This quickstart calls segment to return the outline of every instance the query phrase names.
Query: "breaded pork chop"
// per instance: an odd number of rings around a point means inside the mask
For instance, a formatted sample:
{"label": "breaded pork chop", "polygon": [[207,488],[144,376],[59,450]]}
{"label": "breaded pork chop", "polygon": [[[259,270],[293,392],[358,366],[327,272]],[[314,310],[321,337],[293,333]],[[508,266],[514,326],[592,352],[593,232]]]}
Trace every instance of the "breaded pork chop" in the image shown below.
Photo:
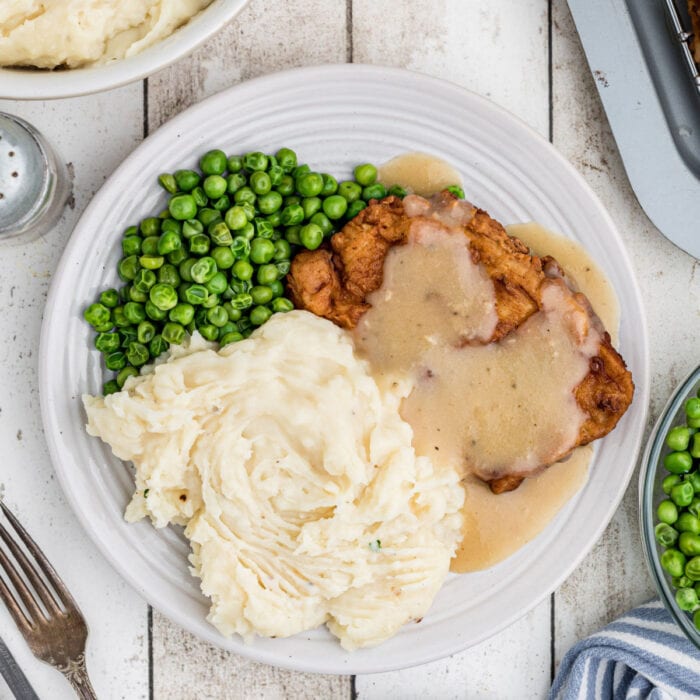
{"label": "breaded pork chop", "polygon": [[[482,210],[468,207],[446,191],[429,200],[413,195],[402,200],[393,196],[371,204],[330,239],[330,248],[302,252],[293,259],[288,281],[290,295],[296,306],[322,316],[347,329],[353,329],[369,306],[365,298],[382,285],[384,260],[391,246],[405,244],[412,223],[416,217],[429,217],[437,209],[468,237],[472,259],[483,266],[494,285],[498,321],[492,336],[486,342],[497,342],[513,331],[542,307],[541,291],[544,283],[553,278],[567,280],[554,259],[532,255],[523,241],[507,234],[503,226]],[[587,417],[569,451],[604,436],[613,429],[630,404],[634,391],[632,379],[623,359],[611,344],[610,338],[585,296],[567,287],[571,305],[582,324],[592,324],[600,331],[601,341],[597,354],[590,360],[589,372],[575,390],[577,403]],[[494,493],[514,490],[527,474],[510,473],[488,480]]]}

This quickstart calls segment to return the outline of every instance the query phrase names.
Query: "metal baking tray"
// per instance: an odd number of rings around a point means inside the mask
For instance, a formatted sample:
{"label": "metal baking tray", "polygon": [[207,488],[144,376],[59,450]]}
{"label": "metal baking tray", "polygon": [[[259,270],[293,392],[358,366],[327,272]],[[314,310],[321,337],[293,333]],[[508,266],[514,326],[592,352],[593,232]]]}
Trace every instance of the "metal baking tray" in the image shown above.
{"label": "metal baking tray", "polygon": [[[686,34],[680,36],[669,14],[670,3],[665,0],[568,0],[569,5],[614,136],[631,184],[642,207],[659,230],[675,244],[696,258],[700,258],[700,96],[697,79],[691,72],[687,55]],[[681,25],[689,28],[688,18],[683,14],[680,0],[678,6]]]}

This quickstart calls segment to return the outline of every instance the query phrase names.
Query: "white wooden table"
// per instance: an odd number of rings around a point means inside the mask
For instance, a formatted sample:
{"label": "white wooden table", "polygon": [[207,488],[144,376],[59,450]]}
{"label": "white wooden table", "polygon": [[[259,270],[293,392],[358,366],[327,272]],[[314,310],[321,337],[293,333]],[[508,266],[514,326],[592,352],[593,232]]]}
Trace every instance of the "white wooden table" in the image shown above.
{"label": "white wooden table", "polygon": [[[675,248],[647,220],[631,191],[564,0],[294,0],[253,0],[237,20],[192,56],[141,83],[90,97],[35,103],[0,101],[0,109],[26,117],[52,140],[74,173],[74,197],[55,231],[35,243],[0,249],[0,447],[0,483],[6,498],[64,576],[92,626],[87,661],[100,698],[383,698],[543,698],[562,656],[574,642],[654,593],[642,559],[637,520],[637,483],[634,477],[623,503],[599,543],[563,586],[517,623],[485,643],[445,660],[406,671],[369,676],[333,677],[289,672],[245,660],[200,642],[151,609],[104,561],[66,505],[48,457],[39,414],[37,355],[41,317],[51,276],[78,216],[104,180],[147,134],[188,106],[213,93],[251,77],[294,66],[352,61],[400,66],[442,77],[486,96],[520,116],[566,155],[604,201],[629,247],[646,305],[652,352],[651,420],[655,418],[674,384],[697,363],[700,334],[700,278],[697,261]],[[32,658],[3,607],[0,611],[0,631],[42,698],[72,698],[69,686],[56,672]],[[9,690],[0,685],[0,699],[10,698]]]}

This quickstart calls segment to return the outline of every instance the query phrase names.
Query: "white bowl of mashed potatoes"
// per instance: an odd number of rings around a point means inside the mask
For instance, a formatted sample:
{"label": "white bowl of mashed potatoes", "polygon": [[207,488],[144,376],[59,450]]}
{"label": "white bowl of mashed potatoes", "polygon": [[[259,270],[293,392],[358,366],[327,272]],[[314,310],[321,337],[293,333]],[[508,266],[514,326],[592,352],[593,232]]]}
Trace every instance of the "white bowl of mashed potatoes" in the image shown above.
{"label": "white bowl of mashed potatoes", "polygon": [[21,99],[47,99],[77,96],[114,88],[145,77],[169,65],[193,50],[234,18],[248,0],[4,0],[0,4],[0,98]]}

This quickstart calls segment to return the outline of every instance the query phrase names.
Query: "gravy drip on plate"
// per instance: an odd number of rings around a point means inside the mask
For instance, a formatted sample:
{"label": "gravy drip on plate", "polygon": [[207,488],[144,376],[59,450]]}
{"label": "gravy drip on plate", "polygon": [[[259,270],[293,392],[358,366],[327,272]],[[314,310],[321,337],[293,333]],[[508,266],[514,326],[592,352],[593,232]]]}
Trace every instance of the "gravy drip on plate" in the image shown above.
{"label": "gravy drip on plate", "polygon": [[436,464],[455,464],[463,476],[466,493],[464,541],[452,568],[461,571],[481,569],[500,561],[538,534],[585,480],[591,449],[576,450],[570,459],[529,480],[513,493],[495,496],[475,475],[491,479],[508,472],[536,473],[539,467],[565,456],[586,417],[575,400],[574,390],[588,373],[590,359],[595,355],[601,338],[597,330],[584,323],[559,278],[545,280],[542,287],[543,309],[498,343],[488,343],[497,323],[495,291],[482,266],[472,261],[467,238],[460,227],[472,217],[475,210],[467,202],[447,214],[416,196],[404,199],[407,215],[415,217],[406,245],[393,247],[385,260],[383,286],[369,297],[370,307],[354,331],[356,348],[369,360],[375,374],[387,380],[409,376],[413,389],[402,405],[402,415],[414,429],[414,446],[419,454],[429,455]]}
{"label": "gravy drip on plate", "polygon": [[395,185],[400,185],[410,192],[424,196],[430,196],[452,185],[462,185],[462,178],[455,168],[445,161],[433,155],[417,152],[412,152],[397,156],[379,167],[379,180],[388,187]]}

